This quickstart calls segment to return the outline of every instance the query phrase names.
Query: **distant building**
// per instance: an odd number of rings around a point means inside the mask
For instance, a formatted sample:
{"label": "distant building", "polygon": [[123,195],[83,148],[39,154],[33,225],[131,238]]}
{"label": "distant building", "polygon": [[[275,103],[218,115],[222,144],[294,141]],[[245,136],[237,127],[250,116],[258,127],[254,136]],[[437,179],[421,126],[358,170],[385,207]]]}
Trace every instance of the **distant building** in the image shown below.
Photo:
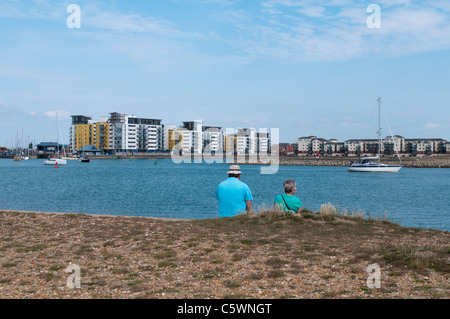
{"label": "distant building", "polygon": [[203,134],[202,136],[203,129],[203,125],[202,121],[190,121],[186,122],[183,122],[183,125],[181,129],[182,133],[182,151],[183,155],[202,154],[203,148]]}
{"label": "distant building", "polygon": [[71,137],[70,139],[73,152],[88,145],[92,145],[104,152],[141,152],[160,151],[164,150],[164,127],[159,119],[139,118],[135,116],[114,112],[108,117],[103,117],[98,121],[94,121],[89,117],[81,115],[72,116],[72,126],[70,131]]}
{"label": "distant building", "polygon": [[229,155],[231,154],[235,154],[237,151],[237,136],[233,134],[229,135],[224,134],[224,152]]}
{"label": "distant building", "polygon": [[99,121],[93,121],[90,117],[79,115],[75,116],[72,116],[72,125],[70,131],[70,143],[72,151],[76,151],[88,145],[92,145],[99,149],[103,151],[109,151],[109,125],[106,118],[104,118]]}
{"label": "distant building", "polygon": [[162,151],[164,150],[164,127],[162,124],[162,120],[158,119],[139,118],[133,115],[129,115],[115,112],[111,113],[108,121],[109,125],[109,149],[114,152],[139,152]]}
{"label": "distant building", "polygon": [[260,154],[264,154],[271,153],[271,142],[270,133],[264,132],[259,132],[256,134],[257,142],[257,153]]}
{"label": "distant building", "polygon": [[300,137],[297,141],[297,150],[299,156],[313,156],[318,154],[322,156],[327,155],[336,155],[345,152],[344,143],[339,142],[335,139],[331,139],[327,140],[328,139],[321,138],[314,136],[308,136],[306,137]]}
{"label": "distant building", "polygon": [[343,142],[339,142],[335,139],[328,140],[323,138],[319,138],[315,136],[302,137],[297,140],[298,150],[298,155],[303,156],[323,155],[330,156],[336,155],[355,156],[370,156],[377,155],[379,147],[381,155],[392,155],[399,154],[416,156],[417,155],[449,154],[449,149],[448,142],[440,138],[417,138],[415,139],[405,138],[399,135],[388,136],[381,140],[381,146],[378,139],[350,139]]}
{"label": "distant building", "polygon": [[278,147],[280,156],[281,155],[293,155],[295,151],[294,147],[289,143],[279,143]]}
{"label": "distant building", "polygon": [[212,153],[222,153],[224,149],[224,136],[221,127],[207,126],[203,126],[202,129],[203,148],[203,152]]}
{"label": "distant building", "polygon": [[236,142],[237,142],[236,150],[238,155],[242,155],[246,154],[251,155],[255,155],[257,152],[257,133],[255,129],[251,128],[245,128],[241,129],[238,129],[236,134],[237,138]]}
{"label": "distant building", "polygon": [[180,135],[176,136],[175,137],[175,132],[177,128],[177,126],[172,124],[166,125],[168,124],[164,125],[164,144],[163,142],[164,148],[163,146],[164,151],[169,151],[173,149],[176,144],[181,140],[177,137]]}
{"label": "distant building", "polygon": [[37,148],[38,153],[42,153],[53,154],[60,152],[63,150],[63,145],[55,142],[42,142],[36,146]]}

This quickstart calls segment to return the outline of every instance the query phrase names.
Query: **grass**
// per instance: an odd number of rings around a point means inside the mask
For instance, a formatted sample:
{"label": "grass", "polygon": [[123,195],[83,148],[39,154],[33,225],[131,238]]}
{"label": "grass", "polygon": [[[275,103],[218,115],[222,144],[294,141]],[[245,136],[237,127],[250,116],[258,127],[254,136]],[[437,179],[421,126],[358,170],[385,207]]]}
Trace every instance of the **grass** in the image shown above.
{"label": "grass", "polygon": [[[9,286],[13,281],[16,288],[26,292],[39,291],[32,284],[33,276],[19,277],[19,274],[38,274],[39,280],[48,282],[48,287],[65,287],[68,274],[64,271],[71,261],[82,268],[82,286],[90,293],[101,298],[107,290],[112,295],[126,296],[127,291],[136,298],[168,296],[174,298],[234,298],[296,298],[304,296],[298,291],[306,290],[306,297],[338,298],[359,297],[388,297],[400,289],[396,282],[403,279],[407,272],[412,279],[412,292],[427,297],[446,297],[448,286],[438,285],[424,278],[431,278],[430,273],[448,276],[450,272],[448,261],[450,256],[448,232],[402,227],[382,216],[375,217],[365,212],[341,209],[328,203],[321,206],[318,212],[306,210],[301,214],[295,215],[267,209],[230,218],[189,221],[166,221],[141,218],[111,218],[82,215],[35,215],[32,219],[17,215],[0,214],[2,229],[0,233],[0,283]],[[375,291],[366,286],[366,266],[373,263],[379,264],[383,272],[382,289]],[[333,289],[334,284],[345,280],[346,284]],[[31,264],[26,262],[30,257],[39,262]],[[54,297],[61,291],[53,290]]]}
{"label": "grass", "polygon": [[[381,262],[401,268],[405,267],[418,272],[436,271],[446,273],[450,273],[448,246],[444,238],[448,238],[448,233],[435,230],[408,228],[402,227],[387,218],[386,212],[383,216],[375,217],[363,211],[353,211],[341,209],[328,203],[321,206],[319,212],[314,212],[306,210],[301,214],[285,214],[276,210],[263,210],[256,213],[244,214],[228,219],[216,219],[197,221],[196,223],[221,231],[232,232],[246,231],[246,237],[239,240],[240,245],[249,246],[272,245],[274,258],[267,260],[266,264],[274,271],[291,262],[276,256],[281,252],[285,255],[283,246],[295,239],[300,242],[301,251],[294,252],[299,257],[313,260],[325,256],[334,256],[344,253],[353,256],[350,262],[357,262],[363,260],[370,262]],[[437,241],[433,244],[427,241],[427,237],[439,237],[439,233],[443,236],[442,240]],[[245,254],[235,253],[232,261],[240,261],[245,259]],[[235,244],[230,246],[231,250],[241,249],[241,246]],[[272,272],[271,277],[282,275]],[[360,244],[367,241],[365,245]]]}

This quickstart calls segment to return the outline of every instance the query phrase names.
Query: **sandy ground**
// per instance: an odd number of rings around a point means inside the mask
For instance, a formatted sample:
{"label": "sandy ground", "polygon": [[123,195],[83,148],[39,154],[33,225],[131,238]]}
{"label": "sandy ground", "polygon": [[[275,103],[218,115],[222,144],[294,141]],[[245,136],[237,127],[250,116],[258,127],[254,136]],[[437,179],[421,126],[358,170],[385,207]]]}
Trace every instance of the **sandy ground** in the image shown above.
{"label": "sandy ground", "polygon": [[[449,234],[445,232],[405,228],[389,223],[347,218],[339,219],[313,214],[292,218],[267,214],[263,217],[246,217],[230,219],[195,221],[71,214],[0,211],[0,298],[65,298],[109,298],[122,299],[145,298],[168,299],[193,298],[199,299],[250,298],[266,299],[297,298],[449,298]],[[368,265],[376,264],[380,276],[367,272]],[[379,288],[372,284],[380,283]]]}

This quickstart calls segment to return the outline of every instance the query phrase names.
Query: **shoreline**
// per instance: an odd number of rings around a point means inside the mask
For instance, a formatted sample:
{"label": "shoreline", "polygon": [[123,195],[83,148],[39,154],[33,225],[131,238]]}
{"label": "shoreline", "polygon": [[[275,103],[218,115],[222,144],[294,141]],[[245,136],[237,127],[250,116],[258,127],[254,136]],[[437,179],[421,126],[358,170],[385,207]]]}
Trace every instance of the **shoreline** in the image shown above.
{"label": "shoreline", "polygon": [[[0,298],[62,299],[133,299],[137,298],[168,299],[281,299],[321,298],[330,299],[413,298],[417,299],[450,298],[449,284],[448,245],[449,233],[430,229],[407,228],[382,220],[367,220],[357,217],[346,217],[327,214],[309,213],[294,217],[268,211],[261,215],[243,215],[230,219],[184,220],[106,215],[7,211],[0,209]],[[367,266],[376,263],[382,270],[381,289],[367,287]],[[81,270],[80,289],[69,288],[66,283],[70,274],[65,271],[69,265],[77,265]]]}
{"label": "shoreline", "polygon": [[[280,157],[280,165],[289,165],[312,166],[343,166],[347,167],[350,163],[350,161],[356,161],[360,158],[356,157],[334,158],[304,158]],[[450,168],[450,157],[434,157],[432,158],[402,158],[401,163],[403,167],[414,168]],[[386,164],[399,164],[398,159],[390,157],[382,158],[382,162]]]}
{"label": "shoreline", "polygon": [[[226,156],[218,158],[222,159],[224,164],[255,165],[275,165],[278,161],[278,165],[283,166],[330,166],[347,167],[351,161],[355,161],[359,160],[359,157],[353,156],[343,157],[331,156],[327,156],[316,158],[312,156],[290,156],[280,155],[277,162],[277,157],[267,157],[268,163],[261,163],[257,158],[250,161],[247,156],[244,161],[235,158],[233,161],[227,162]],[[403,167],[414,168],[450,168],[450,156],[432,156],[428,157],[401,157],[401,163]],[[154,160],[163,159],[173,159],[169,154],[135,154],[132,156],[118,155],[98,155],[90,156],[90,160],[121,160],[128,159],[139,160],[150,159]],[[398,158],[390,156],[392,157],[383,157],[381,162],[388,164],[399,164]],[[194,163],[194,157],[180,157],[180,159]],[[216,157],[207,157],[205,156],[201,159],[213,159]],[[2,157],[4,159],[10,159],[8,156],[8,158]],[[35,155],[32,159],[36,159]]]}

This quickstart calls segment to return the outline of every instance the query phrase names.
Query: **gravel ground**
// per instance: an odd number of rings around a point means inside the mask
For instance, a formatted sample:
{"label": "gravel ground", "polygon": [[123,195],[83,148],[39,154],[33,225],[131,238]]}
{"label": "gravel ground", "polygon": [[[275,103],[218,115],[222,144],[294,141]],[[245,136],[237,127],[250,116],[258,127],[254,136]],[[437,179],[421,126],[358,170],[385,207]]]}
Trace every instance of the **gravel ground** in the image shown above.
{"label": "gravel ground", "polygon": [[[231,219],[196,221],[72,214],[0,211],[0,298],[63,299],[95,298],[133,299],[138,298],[177,299],[183,298],[214,299],[233,298],[237,299],[322,298],[449,298],[449,233],[432,230],[407,229],[391,223],[379,221],[365,221],[360,218],[338,218],[308,213],[296,218],[266,214],[262,217],[248,216]],[[369,286],[367,269],[371,263],[380,266],[380,288]],[[79,269],[79,287],[75,280],[77,272],[69,271],[69,266]]]}

